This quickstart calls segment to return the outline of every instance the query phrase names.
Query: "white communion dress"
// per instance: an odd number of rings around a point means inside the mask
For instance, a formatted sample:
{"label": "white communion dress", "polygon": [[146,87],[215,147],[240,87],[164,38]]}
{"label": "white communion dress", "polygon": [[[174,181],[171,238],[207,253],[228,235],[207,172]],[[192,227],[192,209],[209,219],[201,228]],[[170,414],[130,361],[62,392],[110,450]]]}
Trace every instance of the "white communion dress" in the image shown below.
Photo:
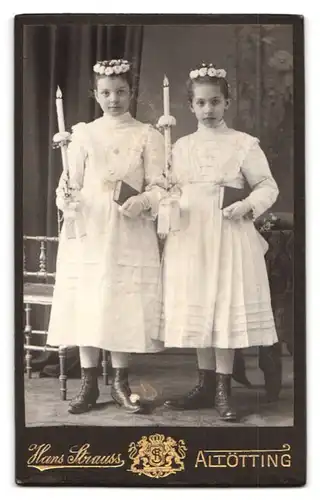
{"label": "white communion dress", "polygon": [[223,348],[243,348],[259,345],[271,345],[278,341],[271,306],[269,285],[264,256],[268,245],[255,228],[252,220],[244,219],[237,221],[225,219],[219,206],[221,186],[242,187],[246,179],[252,190],[248,198],[255,218],[271,207],[278,195],[278,189],[270,171],[267,160],[256,137],[228,128],[224,122],[213,130],[200,125],[196,132],[178,140],[173,150],[173,170],[183,192],[180,200],[181,220],[181,230],[170,234],[165,244],[163,273],[164,301],[160,337],[166,347]]}
{"label": "white communion dress", "polygon": [[[66,345],[89,346],[120,352],[155,352],[161,350],[162,344],[157,339],[160,322],[159,274],[160,266],[158,243],[154,219],[156,215],[161,192],[155,181],[162,174],[164,163],[164,147],[162,135],[151,126],[136,120],[128,113],[116,118],[104,116],[87,124],[81,123],[73,127],[72,141],[69,146],[68,154],[70,174],[70,184],[79,190],[81,202],[79,209],[84,220],[85,236],[68,239],[63,227],[57,257],[56,280],[47,341],[51,345]],[[122,214],[113,198],[115,182],[122,179],[140,192],[145,190],[151,205],[151,214],[132,219]]]}

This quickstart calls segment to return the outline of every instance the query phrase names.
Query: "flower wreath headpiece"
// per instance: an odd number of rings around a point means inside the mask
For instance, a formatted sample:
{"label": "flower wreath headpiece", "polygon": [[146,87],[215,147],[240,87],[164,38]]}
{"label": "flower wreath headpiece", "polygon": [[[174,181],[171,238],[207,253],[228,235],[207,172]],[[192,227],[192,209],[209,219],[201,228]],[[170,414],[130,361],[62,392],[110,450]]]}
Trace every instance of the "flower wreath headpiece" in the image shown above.
{"label": "flower wreath headpiece", "polygon": [[99,61],[93,66],[93,70],[96,74],[109,76],[112,75],[119,75],[128,72],[131,68],[130,64],[127,60],[123,59],[113,59],[111,60]]}
{"label": "flower wreath headpiece", "polygon": [[216,69],[213,65],[212,63],[208,64],[202,63],[202,65],[200,68],[196,69],[190,71],[189,76],[191,80],[196,79],[200,77],[205,77],[205,76],[221,78],[226,78],[227,74],[225,70],[223,69]]}

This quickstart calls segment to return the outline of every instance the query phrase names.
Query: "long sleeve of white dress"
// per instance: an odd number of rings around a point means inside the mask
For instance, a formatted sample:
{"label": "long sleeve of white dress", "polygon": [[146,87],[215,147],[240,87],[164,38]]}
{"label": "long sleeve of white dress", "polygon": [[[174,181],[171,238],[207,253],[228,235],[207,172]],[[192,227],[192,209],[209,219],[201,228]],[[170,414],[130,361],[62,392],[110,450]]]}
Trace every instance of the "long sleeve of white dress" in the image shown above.
{"label": "long sleeve of white dress", "polygon": [[278,187],[271,173],[267,159],[264,153],[257,142],[255,142],[250,149],[241,167],[242,173],[246,179],[252,190],[250,194],[247,198],[252,208],[254,219],[258,217],[271,207],[275,202],[279,193]]}

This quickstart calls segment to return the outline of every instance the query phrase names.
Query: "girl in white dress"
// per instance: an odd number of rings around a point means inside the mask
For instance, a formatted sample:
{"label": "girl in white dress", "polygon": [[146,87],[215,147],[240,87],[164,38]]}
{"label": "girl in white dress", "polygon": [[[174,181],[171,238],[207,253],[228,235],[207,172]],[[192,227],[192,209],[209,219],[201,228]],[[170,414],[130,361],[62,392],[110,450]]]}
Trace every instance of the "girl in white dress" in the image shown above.
{"label": "girl in white dress", "polygon": [[[79,345],[82,371],[82,385],[79,395],[70,403],[69,413],[82,413],[90,410],[99,397],[97,371],[100,349],[111,351],[113,374],[111,394],[116,403],[128,411],[137,413],[142,411],[141,405],[131,397],[128,379],[128,353],[147,353],[161,350],[161,342],[151,339],[157,337],[160,322],[159,299],[159,253],[156,231],[154,223],[162,190],[155,182],[161,177],[164,163],[164,147],[162,135],[155,129],[134,119],[128,112],[132,93],[132,75],[130,62],[123,60],[100,61],[94,66],[95,98],[103,112],[103,116],[89,123],[80,123],[74,127],[68,151],[70,185],[74,191],[71,200],[65,196],[65,175],[61,179],[57,192],[57,206],[64,211],[65,219],[75,219],[77,238],[67,238],[65,226],[62,230],[57,259],[57,273],[47,341],[52,345]],[[115,183],[121,179],[141,193],[129,198],[121,207],[113,200]]]}
{"label": "girl in white dress", "polygon": [[[257,138],[227,127],[223,117],[230,101],[229,90],[225,71],[216,69],[212,64],[203,64],[189,74],[188,88],[190,107],[198,122],[197,132],[178,139],[173,149],[172,170],[183,192],[180,200],[181,218],[181,230],[170,234],[166,241],[164,257],[164,325],[159,338],[164,341],[166,347],[196,348],[199,368],[199,383],[187,395],[165,402],[166,406],[173,409],[189,409],[214,405],[223,420],[237,420],[237,414],[230,402],[230,382],[233,366],[234,350],[255,346],[268,346],[278,342],[271,305],[268,279],[264,256],[267,244],[255,228],[253,220],[262,214],[277,200],[278,189],[270,171],[267,160]],[[251,194],[242,201],[238,201],[221,210],[220,204],[224,186],[243,188],[245,180],[251,186]]]}

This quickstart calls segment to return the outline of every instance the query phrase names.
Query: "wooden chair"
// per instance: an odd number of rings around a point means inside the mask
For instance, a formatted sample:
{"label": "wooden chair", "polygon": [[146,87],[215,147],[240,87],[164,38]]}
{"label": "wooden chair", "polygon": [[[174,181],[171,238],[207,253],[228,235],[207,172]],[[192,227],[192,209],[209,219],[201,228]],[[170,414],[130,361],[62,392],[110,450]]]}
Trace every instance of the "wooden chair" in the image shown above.
{"label": "wooden chair", "polygon": [[[51,307],[55,280],[55,272],[51,272],[47,270],[47,255],[48,245],[57,246],[60,237],[32,236],[24,236],[24,270],[23,268],[24,282],[23,298],[25,313],[25,325],[24,332],[25,342],[24,346],[25,352],[25,366],[28,379],[32,377],[32,351],[53,352],[57,352],[59,357],[60,376],[59,374],[61,400],[66,400],[67,394],[67,383],[66,360],[67,346],[51,346],[46,344],[42,346],[32,344],[33,335],[47,336],[47,329],[38,330],[32,329],[31,320],[31,307],[35,305],[47,307]],[[37,271],[30,271],[26,269],[26,244],[33,245],[33,249],[29,248],[29,251],[35,250],[37,243],[39,250],[39,265]],[[102,374],[105,385],[108,385],[108,352],[103,350],[102,353]]]}
{"label": "wooden chair", "polygon": [[[25,313],[25,326],[24,330],[25,342],[24,346],[25,352],[25,366],[28,379],[32,377],[32,351],[53,352],[58,352],[59,358],[60,374],[59,378],[61,399],[66,400],[67,389],[66,362],[66,346],[50,346],[46,344],[42,346],[32,345],[33,335],[47,336],[47,330],[33,330],[31,323],[31,305],[45,306],[51,306],[54,286],[55,272],[49,272],[47,269],[47,248],[48,244],[57,245],[59,237],[33,236],[24,236],[24,267],[23,271],[24,281],[23,298]],[[39,267],[37,271],[30,271],[26,269],[26,246],[27,242],[37,243],[40,247],[39,254]]]}

